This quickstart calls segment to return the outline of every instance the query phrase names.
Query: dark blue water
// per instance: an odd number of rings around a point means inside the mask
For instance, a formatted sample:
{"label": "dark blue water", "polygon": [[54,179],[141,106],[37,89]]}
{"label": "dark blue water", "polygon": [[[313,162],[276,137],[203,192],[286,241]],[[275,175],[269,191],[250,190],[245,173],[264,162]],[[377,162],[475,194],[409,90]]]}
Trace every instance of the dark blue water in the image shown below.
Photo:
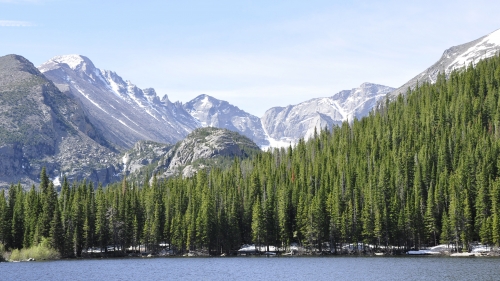
{"label": "dark blue water", "polygon": [[500,280],[500,258],[462,258],[440,257],[268,257],[247,257],[191,258],[152,258],[81,260],[67,260],[40,262],[0,263],[0,280],[261,280],[266,279],[273,280],[477,280]]}

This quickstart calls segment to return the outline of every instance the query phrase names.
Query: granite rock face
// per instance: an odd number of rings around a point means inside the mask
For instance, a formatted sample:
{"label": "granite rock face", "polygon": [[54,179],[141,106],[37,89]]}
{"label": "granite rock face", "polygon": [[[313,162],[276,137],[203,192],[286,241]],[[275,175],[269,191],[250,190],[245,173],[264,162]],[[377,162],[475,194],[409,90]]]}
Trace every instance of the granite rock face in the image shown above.
{"label": "granite rock face", "polygon": [[136,177],[144,172],[143,169],[150,165],[156,166],[159,160],[160,161],[175,145],[159,143],[151,141],[139,141],[119,159],[116,164],[122,170],[122,174],[127,175],[132,175]]}

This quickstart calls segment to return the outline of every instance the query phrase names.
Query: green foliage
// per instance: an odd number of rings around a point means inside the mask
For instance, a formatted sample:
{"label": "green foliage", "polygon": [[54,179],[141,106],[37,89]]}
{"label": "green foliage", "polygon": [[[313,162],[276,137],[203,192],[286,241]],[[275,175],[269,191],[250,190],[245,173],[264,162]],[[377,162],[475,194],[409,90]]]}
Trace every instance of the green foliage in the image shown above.
{"label": "green foliage", "polygon": [[4,244],[0,243],[0,261],[8,260],[7,256],[6,255],[5,248]]}
{"label": "green foliage", "polygon": [[50,247],[50,243],[48,239],[43,238],[39,244],[26,249],[27,248],[19,249],[14,249],[8,258],[8,260],[13,261],[21,261],[30,259],[39,260],[50,260],[59,259],[60,255],[58,251]]}

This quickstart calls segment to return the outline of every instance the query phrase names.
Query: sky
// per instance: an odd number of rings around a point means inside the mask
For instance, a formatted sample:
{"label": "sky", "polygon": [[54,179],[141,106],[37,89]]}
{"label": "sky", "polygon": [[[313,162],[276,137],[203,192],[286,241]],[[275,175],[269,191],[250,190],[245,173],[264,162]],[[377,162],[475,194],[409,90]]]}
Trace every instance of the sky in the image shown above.
{"label": "sky", "polygon": [[207,94],[229,102],[250,113],[261,117],[270,107],[301,103],[311,98],[331,96],[342,90],[356,88],[365,81],[393,87],[399,87],[438,60],[445,49],[477,39],[500,28],[500,1],[438,1],[338,1],[334,0],[282,1],[239,0],[223,1],[182,1],[48,0],[0,0],[0,56],[11,54],[22,55],[37,66],[57,55],[76,54],[87,56],[98,68],[115,71],[118,75],[142,88],[153,87],[159,96],[167,95],[171,101],[186,102],[201,94]]}

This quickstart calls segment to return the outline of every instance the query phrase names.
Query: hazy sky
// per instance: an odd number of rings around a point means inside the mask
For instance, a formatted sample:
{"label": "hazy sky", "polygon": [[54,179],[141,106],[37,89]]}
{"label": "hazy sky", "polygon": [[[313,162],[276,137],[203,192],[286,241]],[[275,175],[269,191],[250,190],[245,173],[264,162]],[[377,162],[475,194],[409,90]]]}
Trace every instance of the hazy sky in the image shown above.
{"label": "hazy sky", "polygon": [[167,94],[170,100],[185,102],[200,94],[208,94],[236,105],[242,109],[260,117],[269,107],[295,104],[316,97],[330,96],[342,90],[358,87],[362,82],[370,82],[394,87],[398,87],[438,60],[446,48],[471,41],[500,28],[500,1],[325,1],[246,1],[242,0],[220,1],[185,1],[43,0],[0,0],[0,55],[15,53],[24,56],[37,66],[56,55],[79,54],[89,57],[98,68],[112,70],[141,88],[154,87],[160,96]]}

